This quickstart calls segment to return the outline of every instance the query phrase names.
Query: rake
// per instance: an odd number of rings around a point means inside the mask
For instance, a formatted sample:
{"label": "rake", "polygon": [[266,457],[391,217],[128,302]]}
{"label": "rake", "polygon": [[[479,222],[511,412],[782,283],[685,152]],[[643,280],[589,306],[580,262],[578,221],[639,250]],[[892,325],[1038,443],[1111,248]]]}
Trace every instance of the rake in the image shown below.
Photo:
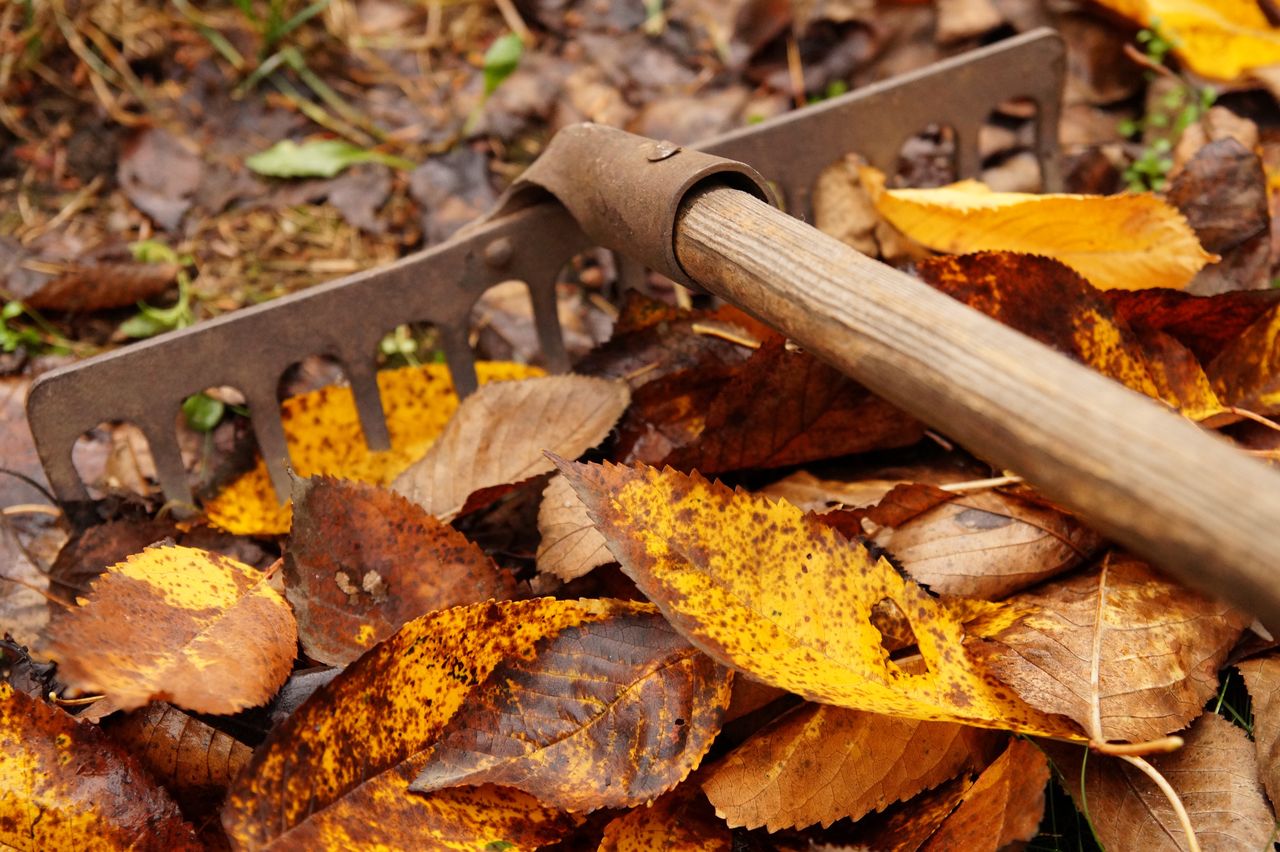
{"label": "rake", "polygon": [[386,449],[389,443],[375,376],[374,354],[385,331],[410,321],[435,324],[455,386],[462,395],[477,387],[469,339],[471,309],[488,287],[514,279],[528,284],[539,343],[551,371],[569,368],[556,313],[556,277],[573,257],[595,246],[610,248],[681,283],[699,286],[753,314],[878,393],[1002,468],[1016,471],[1048,497],[1076,511],[1100,531],[1186,581],[1280,625],[1280,589],[1275,568],[1280,548],[1280,476],[1160,405],[811,228],[811,190],[822,170],[850,150],[882,169],[891,169],[905,140],[929,124],[949,125],[956,134],[956,172],[964,178],[979,174],[978,132],[986,116],[1007,100],[1026,99],[1036,104],[1036,150],[1046,191],[1060,189],[1056,143],[1065,52],[1056,33],[1039,29],[687,149],[590,124],[563,129],[492,213],[453,239],[400,261],[53,371],[34,383],[27,402],[30,426],[49,481],[58,499],[71,505],[89,497],[71,459],[78,437],[103,421],[130,421],[146,435],[166,499],[192,502],[174,426],[182,399],[211,386],[234,385],[247,399],[254,434],[278,495],[289,494],[288,454],[277,396],[279,376],[306,355],[328,355],[345,368],[369,448]]}

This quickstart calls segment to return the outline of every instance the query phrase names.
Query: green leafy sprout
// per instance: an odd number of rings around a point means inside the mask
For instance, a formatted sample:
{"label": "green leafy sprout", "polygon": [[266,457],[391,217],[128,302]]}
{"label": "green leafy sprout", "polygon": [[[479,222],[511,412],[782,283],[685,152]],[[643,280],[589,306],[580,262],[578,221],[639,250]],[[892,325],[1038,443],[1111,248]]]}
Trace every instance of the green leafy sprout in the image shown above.
{"label": "green leafy sprout", "polygon": [[[1177,84],[1160,99],[1146,115],[1136,119],[1126,119],[1119,124],[1118,131],[1129,138],[1151,137],[1123,174],[1128,189],[1133,192],[1158,191],[1165,188],[1174,163],[1172,155],[1174,141],[1190,126],[1202,118],[1216,100],[1216,93],[1210,88],[1197,88],[1182,76],[1166,71]],[[1168,55],[1176,46],[1176,40],[1161,34],[1157,22],[1153,20],[1151,28],[1139,31],[1136,39],[1143,48],[1144,57],[1151,68],[1163,68]],[[1147,80],[1155,79],[1155,72],[1147,71]]]}

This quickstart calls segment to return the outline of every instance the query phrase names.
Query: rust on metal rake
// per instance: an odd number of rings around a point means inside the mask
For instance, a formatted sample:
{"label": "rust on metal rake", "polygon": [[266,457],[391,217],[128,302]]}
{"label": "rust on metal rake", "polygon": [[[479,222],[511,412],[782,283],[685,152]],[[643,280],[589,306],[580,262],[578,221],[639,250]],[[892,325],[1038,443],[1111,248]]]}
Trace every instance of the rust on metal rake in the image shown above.
{"label": "rust on metal rake", "polygon": [[[129,421],[147,437],[165,499],[180,505],[193,502],[177,441],[176,420],[183,398],[211,387],[231,385],[245,394],[257,444],[278,495],[289,494],[288,453],[277,394],[283,371],[309,355],[326,355],[340,363],[349,379],[367,444],[374,450],[388,448],[388,437],[375,377],[376,346],[388,330],[408,322],[430,322],[436,326],[455,387],[463,395],[476,388],[474,357],[468,341],[471,310],[484,291],[503,281],[520,280],[528,285],[539,342],[549,369],[563,372],[569,366],[556,314],[556,282],[567,262],[595,244],[560,204],[548,201],[490,217],[451,240],[392,263],[47,373],[32,386],[27,405],[29,422],[46,475],[58,500],[73,504],[89,497],[71,457],[79,436],[105,421]],[[1064,48],[1055,32],[1042,28],[700,144],[695,149],[748,164],[768,179],[791,216],[812,220],[811,191],[821,171],[847,152],[857,152],[880,169],[892,169],[904,141],[932,123],[954,129],[958,177],[979,175],[978,133],[987,116],[1001,103],[1020,98],[1036,104],[1036,150],[1046,191],[1060,189],[1057,134],[1064,69]]]}

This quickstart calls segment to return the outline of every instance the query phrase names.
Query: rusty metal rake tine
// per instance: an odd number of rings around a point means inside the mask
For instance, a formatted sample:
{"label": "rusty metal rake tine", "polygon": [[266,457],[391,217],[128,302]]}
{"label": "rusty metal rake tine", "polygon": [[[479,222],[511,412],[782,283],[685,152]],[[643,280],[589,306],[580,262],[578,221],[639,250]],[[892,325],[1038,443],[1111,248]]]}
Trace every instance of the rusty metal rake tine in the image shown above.
{"label": "rusty metal rake tine", "polygon": [[363,358],[350,354],[343,358],[343,362],[361,425],[365,441],[369,449],[375,451],[382,451],[390,448],[390,439],[377,382],[374,359],[366,352]]}
{"label": "rusty metal rake tine", "polygon": [[178,409],[160,405],[153,411],[158,412],[135,423],[142,431],[147,440],[159,483],[167,501],[184,506],[194,505],[192,495],[177,439],[175,427]]}
{"label": "rusty metal rake tine", "polygon": [[241,389],[246,396],[250,414],[250,419],[259,454],[265,462],[273,486],[278,494],[290,494],[290,480],[287,470],[288,450],[275,383],[256,382],[254,387]]}
{"label": "rusty metal rake tine", "polygon": [[441,347],[451,375],[456,393],[460,396],[465,396],[475,391],[478,386],[474,353],[470,345],[465,324],[461,327],[441,327],[440,332]]}
{"label": "rusty metal rake tine", "polygon": [[536,287],[530,282],[529,291],[535,328],[546,366],[550,372],[558,373],[567,371],[570,366],[569,357],[565,347],[558,315],[558,301],[555,280],[548,286]]}

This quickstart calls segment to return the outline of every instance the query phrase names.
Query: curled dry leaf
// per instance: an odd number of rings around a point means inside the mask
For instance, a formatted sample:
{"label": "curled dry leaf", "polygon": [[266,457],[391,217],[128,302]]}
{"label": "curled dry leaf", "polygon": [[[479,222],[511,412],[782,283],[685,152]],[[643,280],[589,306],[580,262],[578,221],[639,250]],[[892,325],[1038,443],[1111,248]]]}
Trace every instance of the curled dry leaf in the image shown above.
{"label": "curled dry leaf", "polygon": [[[1257,778],[1254,750],[1244,731],[1214,713],[1204,713],[1183,735],[1186,744],[1176,752],[1146,757],[1147,762],[1164,777],[1182,801],[1201,847],[1206,850],[1260,850],[1269,848],[1276,822]],[[1082,791],[1095,835],[1106,849],[1140,849],[1155,852],[1179,852],[1185,848],[1185,834],[1166,796],[1142,771],[1119,759],[1089,754]],[[1081,771],[1085,750],[1064,743],[1048,742],[1041,744],[1065,779],[1065,788],[1083,812],[1086,805],[1082,798]]]}
{"label": "curled dry leaf", "polygon": [[[561,462],[559,466],[587,506],[625,572],[681,633],[710,656],[757,679],[816,701],[908,718],[945,721],[1079,738],[1073,724],[1032,709],[967,655],[963,620],[880,558],[788,504],[770,501],[672,470]],[[891,660],[871,619],[873,608],[888,598],[908,617],[927,671],[908,673]]]}
{"label": "curled dry leaf", "polygon": [[[459,405],[446,364],[428,364],[377,373],[377,382],[391,445],[389,451],[379,452],[368,450],[350,387],[329,386],[285,400],[281,405],[281,416],[293,472],[302,477],[323,474],[385,486],[429,449]],[[282,505],[273,490],[265,463],[259,457],[253,469],[237,479],[204,506],[209,520],[229,532],[245,535],[284,534],[290,530],[290,504]],[[480,384],[542,375],[540,368],[501,362],[477,362],[476,371]]]}
{"label": "curled dry leaf", "polygon": [[562,375],[484,386],[465,400],[428,453],[397,477],[391,487],[446,522],[463,511],[472,495],[483,490],[518,483],[554,468],[543,454],[546,450],[574,458],[604,440],[631,398],[624,383],[582,376]]}
{"label": "curled dry leaf", "polygon": [[944,782],[965,769],[977,769],[989,761],[1000,734],[945,722],[926,722],[809,703],[794,710],[759,731],[710,770],[702,785],[707,797],[730,826],[766,827],[771,831],[820,823],[825,827],[845,816],[855,820]]}
{"label": "curled dry leaf", "polygon": [[1180,729],[1197,716],[1217,687],[1216,673],[1251,617],[1174,584],[1134,558],[1110,554],[1094,570],[1014,599],[1016,603],[1031,605],[1037,610],[976,649],[991,670],[1034,707],[1074,719],[1096,740],[1150,741]]}
{"label": "curled dry leaf", "polygon": [[[431,749],[454,716],[502,663],[536,656],[539,645],[567,628],[609,620],[621,613],[643,611],[643,605],[604,600],[563,601],[544,599],[482,603],[440,611],[418,618],[356,660],[273,731],[229,793],[222,823],[235,844],[254,847],[277,843],[306,848],[343,848],[353,837],[391,849],[419,849],[446,834],[465,837],[464,826],[447,815],[468,820],[472,842],[502,840],[527,849],[553,840],[573,823],[521,792],[499,788],[444,790],[426,796],[410,794],[409,785],[428,763]],[[458,810],[458,801],[472,802],[473,808]],[[370,724],[376,724],[379,736],[369,737]],[[424,820],[435,820],[424,836]]]}
{"label": "curled dry leaf", "polygon": [[7,683],[0,682],[0,846],[24,850],[69,849],[122,850],[154,850],[164,852],[201,849],[190,826],[184,822],[176,804],[135,761],[94,725],[78,723],[64,711],[12,689]]}
{"label": "curled dry leaf", "polygon": [[1136,391],[1165,402],[1194,420],[1204,420],[1222,412],[1222,406],[1195,356],[1171,336],[1154,330],[1137,331],[1121,320],[1102,293],[1075,272],[1053,259],[1011,252],[984,252],[967,256],[934,258],[918,265],[920,276],[935,288],[1021,332],[1068,355]]}
{"label": "curled dry leaf", "polygon": [[154,702],[139,710],[113,717],[102,724],[114,741],[123,745],[191,812],[200,812],[219,805],[229,785],[247,763],[252,753],[251,747],[167,703]]}
{"label": "curled dry leaf", "polygon": [[657,849],[673,852],[732,852],[733,840],[728,827],[717,816],[691,779],[687,783],[645,806],[637,807],[611,821],[605,828],[598,852],[652,852]]}
{"label": "curled dry leaf", "polygon": [[295,482],[293,526],[284,567],[285,594],[294,609],[305,653],[316,661],[332,665],[346,665],[408,621],[432,611],[457,605],[513,596],[515,580],[459,532],[392,491],[374,486],[320,476]]}
{"label": "curled dry leaf", "polygon": [[1102,542],[1097,533],[1065,513],[996,490],[966,494],[951,493],[926,485],[915,484],[897,487],[884,500],[902,506],[901,494],[912,489],[925,491],[937,500],[921,500],[919,513],[883,519],[874,509],[865,514],[878,528],[870,537],[871,541],[890,552],[915,580],[937,593],[997,599],[1081,565]]}
{"label": "curled dry leaf", "polygon": [[1146,287],[1184,288],[1201,268],[1218,257],[1205,251],[1184,216],[1167,202],[1151,194],[1099,196],[1010,193],[994,193],[979,181],[969,180],[934,189],[884,190],[884,176],[872,168],[860,169],[863,185],[869,187],[878,211],[900,231],[931,249],[950,254],[993,251],[1025,253],[1053,258],[1067,265],[1100,289],[1135,289]]}
{"label": "curled dry leaf", "polygon": [[539,572],[553,575],[566,582],[586,574],[595,568],[614,561],[604,538],[595,528],[583,503],[562,475],[557,474],[551,478],[544,492],[538,515],[538,527],[541,537],[536,557]]}
{"label": "curled dry leaf", "polygon": [[1236,665],[1244,678],[1252,702],[1253,734],[1260,777],[1272,803],[1280,802],[1280,656],[1271,655],[1246,661]]}
{"label": "curled dry leaf", "polygon": [[717,733],[730,697],[732,674],[687,643],[652,607],[620,605],[609,620],[567,627],[540,645],[533,659],[510,659],[500,663],[449,724],[411,788],[423,793],[461,784],[497,783],[526,791],[551,807],[573,812],[640,805],[675,787],[700,761]]}
{"label": "curled dry leaf", "polygon": [[76,689],[105,693],[119,709],[132,710],[152,700],[166,700],[195,712],[231,713],[267,702],[287,677],[296,653],[297,630],[286,600],[269,587],[264,573],[218,554],[189,547],[153,547],[114,566],[95,582],[87,601],[52,624],[47,652],[59,661],[61,678]]}

